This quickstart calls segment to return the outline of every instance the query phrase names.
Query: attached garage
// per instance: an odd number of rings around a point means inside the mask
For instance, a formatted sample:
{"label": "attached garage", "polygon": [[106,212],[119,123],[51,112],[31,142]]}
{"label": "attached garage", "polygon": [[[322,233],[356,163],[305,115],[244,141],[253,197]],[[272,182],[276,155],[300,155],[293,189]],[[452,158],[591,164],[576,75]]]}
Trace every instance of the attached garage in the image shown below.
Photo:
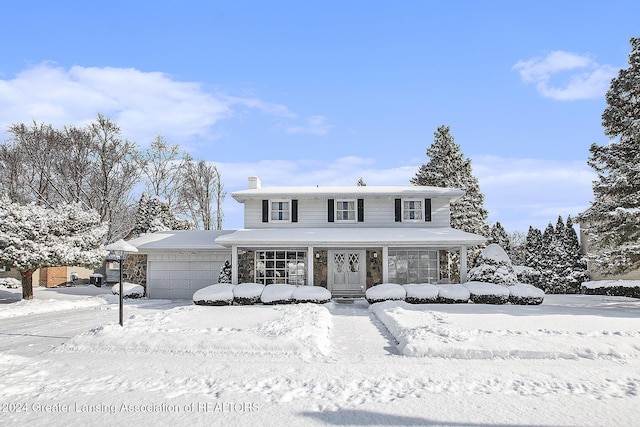
{"label": "attached garage", "polygon": [[147,297],[162,299],[191,299],[195,291],[210,285],[217,283],[220,271],[226,260],[231,260],[231,250],[215,243],[215,238],[234,231],[188,231],[169,231],[157,232],[134,239],[128,242],[138,248],[139,254],[147,254],[146,283]]}

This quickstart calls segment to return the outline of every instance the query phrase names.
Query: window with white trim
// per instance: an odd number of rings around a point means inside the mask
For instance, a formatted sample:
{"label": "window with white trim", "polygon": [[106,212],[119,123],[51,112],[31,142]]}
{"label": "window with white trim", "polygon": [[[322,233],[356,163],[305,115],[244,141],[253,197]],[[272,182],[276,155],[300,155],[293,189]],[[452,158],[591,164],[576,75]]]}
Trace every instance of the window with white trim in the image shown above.
{"label": "window with white trim", "polygon": [[418,283],[437,283],[439,278],[439,257],[438,250],[408,249],[389,249],[388,254],[388,274],[390,282],[399,284]]}
{"label": "window with white trim", "polygon": [[306,251],[295,251],[272,250],[268,251],[256,251],[255,256],[255,281],[265,285],[279,283],[299,285],[305,285],[307,272],[306,267]]}
{"label": "window with white trim", "polygon": [[356,200],[336,200],[336,211],[335,220],[337,221],[356,222]]}
{"label": "window with white trim", "polygon": [[278,221],[289,222],[291,217],[290,215],[290,211],[291,204],[290,200],[271,200],[270,203],[270,221]]}
{"label": "window with white trim", "polygon": [[424,201],[420,199],[403,199],[403,221],[423,221],[424,217]]}

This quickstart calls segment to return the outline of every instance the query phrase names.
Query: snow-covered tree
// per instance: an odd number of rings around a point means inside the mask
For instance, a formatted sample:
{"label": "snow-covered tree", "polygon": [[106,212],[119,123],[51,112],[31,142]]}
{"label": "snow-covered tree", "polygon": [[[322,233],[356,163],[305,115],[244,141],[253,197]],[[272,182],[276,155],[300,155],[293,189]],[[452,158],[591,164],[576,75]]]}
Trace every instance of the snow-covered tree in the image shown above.
{"label": "snow-covered tree", "polygon": [[520,231],[516,230],[508,234],[509,236],[509,242],[510,250],[508,254],[514,265],[525,265],[526,234]]}
{"label": "snow-covered tree", "polygon": [[544,287],[541,281],[542,277],[542,271],[541,271],[543,263],[542,258],[543,249],[542,242],[543,239],[542,232],[538,229],[530,225],[526,238],[524,246],[524,261],[523,265],[531,269],[525,271],[526,277],[520,277],[520,281],[531,284],[537,287],[544,289]]}
{"label": "snow-covered tree", "polygon": [[591,145],[588,163],[597,173],[597,179],[593,184],[594,198],[590,206],[580,217],[589,239],[590,255],[598,269],[604,274],[619,274],[640,268],[640,166],[640,97],[640,38],[630,39],[632,48],[629,58],[629,68],[620,70],[617,77],[613,78],[606,96],[607,106],[602,115],[602,124],[605,130],[605,135],[614,139],[608,145],[600,146],[595,143]]}
{"label": "snow-covered tree", "polygon": [[170,209],[168,203],[159,201],[157,198],[151,198],[145,193],[143,193],[139,202],[135,217],[135,226],[131,234],[133,236],[138,236],[144,234],[168,230],[188,230],[193,228],[193,224],[190,221],[181,219],[173,214]]}
{"label": "snow-covered tree", "polygon": [[426,151],[429,161],[421,166],[410,182],[415,185],[458,188],[465,191],[465,195],[451,204],[451,226],[457,229],[489,237],[490,231],[487,222],[488,213],[484,206],[484,196],[480,191],[479,182],[472,172],[471,160],[465,157],[451,135],[449,126],[440,126],[434,134],[434,142]]}
{"label": "snow-covered tree", "polygon": [[489,239],[489,243],[493,243],[497,244],[504,249],[508,255],[511,250],[510,237],[506,231],[503,227],[500,222],[496,222],[491,228],[491,230]]}
{"label": "snow-covered tree", "polygon": [[103,261],[107,253],[101,248],[108,228],[101,221],[97,212],[87,210],[77,203],[58,206],[54,209],[36,205],[23,205],[11,202],[3,197],[0,201],[0,265],[6,265],[17,269],[22,277],[24,299],[33,299],[32,275],[35,270],[42,267],[57,266],[97,266]]}
{"label": "snow-covered tree", "polygon": [[218,283],[231,283],[232,281],[232,271],[231,264],[229,260],[225,260],[224,264],[219,272]]}
{"label": "snow-covered tree", "polygon": [[178,193],[178,181],[180,177],[180,170],[183,164],[180,158],[180,149],[178,144],[172,145],[167,142],[160,134],[151,143],[147,149],[139,152],[135,158],[140,166],[145,183],[146,192],[153,198],[165,201],[171,210],[175,212]]}
{"label": "snow-covered tree", "polygon": [[222,204],[226,195],[221,179],[221,175],[216,166],[203,160],[195,160],[187,155],[180,175],[178,201],[181,213],[185,213],[195,225],[197,229],[209,230],[214,229],[222,229],[222,221],[223,217]]}

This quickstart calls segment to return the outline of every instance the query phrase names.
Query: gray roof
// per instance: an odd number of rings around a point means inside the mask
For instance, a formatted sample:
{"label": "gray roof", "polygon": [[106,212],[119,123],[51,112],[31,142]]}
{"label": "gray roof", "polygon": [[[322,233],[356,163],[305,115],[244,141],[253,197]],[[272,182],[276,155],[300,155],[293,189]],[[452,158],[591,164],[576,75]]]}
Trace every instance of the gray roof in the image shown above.
{"label": "gray roof", "polygon": [[148,234],[129,240],[128,243],[138,248],[139,252],[144,253],[149,251],[174,250],[225,250],[226,248],[220,245],[215,242],[216,238],[235,232],[235,230],[219,230],[215,231],[191,230],[186,231],[162,231]]}

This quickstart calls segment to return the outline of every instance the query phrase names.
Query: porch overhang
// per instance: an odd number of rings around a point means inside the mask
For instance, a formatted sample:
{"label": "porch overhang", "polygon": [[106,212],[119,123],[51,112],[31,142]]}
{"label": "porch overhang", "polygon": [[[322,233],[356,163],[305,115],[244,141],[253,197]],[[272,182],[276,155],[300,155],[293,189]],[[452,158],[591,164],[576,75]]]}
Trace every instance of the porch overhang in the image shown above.
{"label": "porch overhang", "polygon": [[258,247],[262,248],[281,247],[300,248],[307,247],[330,248],[334,247],[347,248],[388,247],[424,247],[456,250],[463,246],[474,246],[486,242],[486,238],[482,236],[447,227],[436,228],[392,227],[382,228],[340,227],[330,228],[295,228],[243,229],[218,237],[214,242],[225,247]]}

